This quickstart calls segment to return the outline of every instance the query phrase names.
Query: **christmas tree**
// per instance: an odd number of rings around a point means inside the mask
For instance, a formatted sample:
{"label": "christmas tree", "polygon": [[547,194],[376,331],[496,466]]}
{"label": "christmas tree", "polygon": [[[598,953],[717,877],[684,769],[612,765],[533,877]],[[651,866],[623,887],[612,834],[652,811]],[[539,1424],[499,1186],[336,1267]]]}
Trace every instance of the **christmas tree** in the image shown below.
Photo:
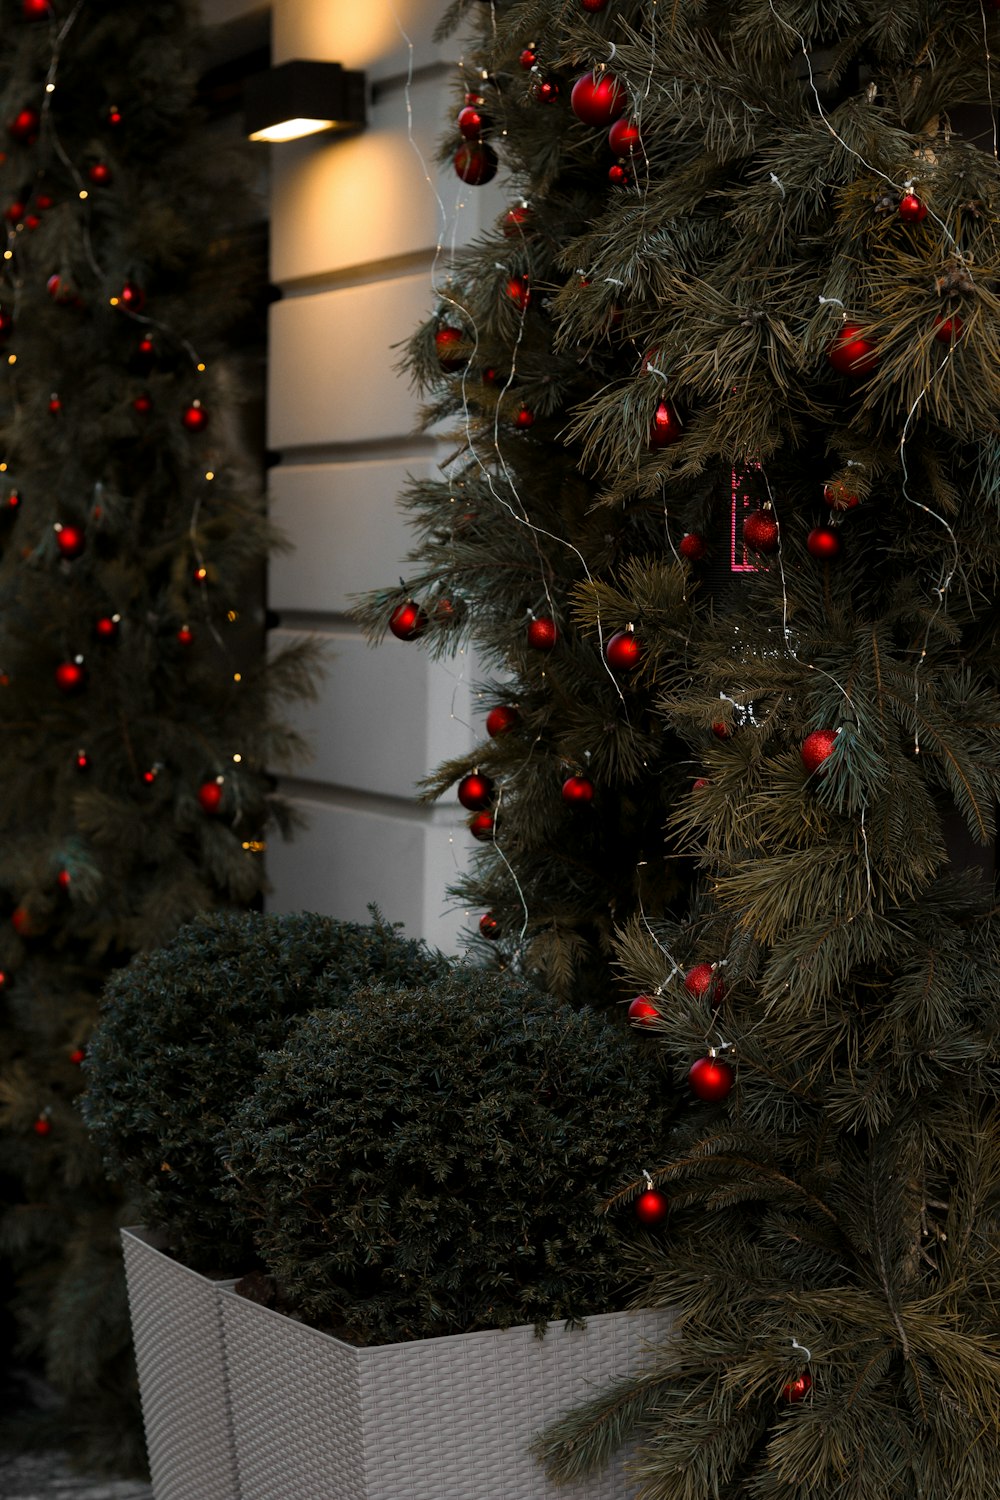
{"label": "christmas tree", "polygon": [[604,1392],[541,1446],[555,1473],[571,1479],[638,1431],[637,1494],[647,1500],[931,1500],[1000,1494],[1000,1372],[994,1299],[1000,1265],[997,1007],[1000,943],[992,880],[1000,737],[995,591],[1000,560],[1000,335],[995,5],[897,0],[638,4],[622,0],[484,7],[447,151],[468,183],[507,173],[512,205],[494,232],[454,259],[408,355],[433,420],[452,419],[457,447],[441,479],[406,496],[420,531],[411,578],[366,604],[367,619],[443,651],[472,640],[496,676],[483,687],[492,738],[437,776],[431,794],[454,783],[490,839],[459,894],[482,905],[503,958],[580,995],[610,946],[636,997],[631,1015],[650,1046],[662,1045],[691,1101],[667,1140],[652,1140],[633,1260],[643,1300],[676,1309],[677,1335],[637,1383]]}
{"label": "christmas tree", "polygon": [[252,314],[252,260],[239,237],[247,177],[212,149],[192,105],[198,57],[192,9],[180,0],[90,5],[4,0],[0,7],[0,202],[4,223],[0,284],[0,686],[3,730],[0,818],[0,1168],[7,1189],[1,1243],[15,1276],[20,1349],[42,1355],[51,1382],[71,1399],[61,1436],[83,1435],[90,1461],[129,1462],[136,1429],[124,1415],[135,1403],[117,1230],[122,1204],[106,1184],[77,1110],[82,1063],[105,976],[136,952],[164,943],[184,920],[209,907],[251,904],[262,890],[265,830],[277,813],[267,769],[296,747],[273,715],[282,694],[307,690],[310,659],[298,649],[264,667],[257,584],[268,541],[257,477],[239,442],[240,360],[225,354],[227,333]]}

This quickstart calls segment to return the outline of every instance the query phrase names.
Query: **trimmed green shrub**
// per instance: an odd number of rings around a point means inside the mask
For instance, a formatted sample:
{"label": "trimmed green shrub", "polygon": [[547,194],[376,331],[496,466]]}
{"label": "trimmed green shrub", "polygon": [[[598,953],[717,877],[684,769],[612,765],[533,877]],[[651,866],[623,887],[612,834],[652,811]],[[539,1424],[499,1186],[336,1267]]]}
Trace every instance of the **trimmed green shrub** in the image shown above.
{"label": "trimmed green shrub", "polygon": [[105,990],[102,1017],[87,1052],[84,1115],[112,1176],[127,1184],[142,1220],[165,1231],[172,1250],[196,1269],[243,1269],[255,1263],[250,1236],[237,1202],[221,1202],[219,1148],[232,1112],[255,1083],[264,1052],[281,1046],[293,1021],[315,1007],[337,1006],[361,985],[380,979],[389,985],[430,981],[446,972],[448,960],[400,934],[374,912],[371,925],[347,923],[316,914],[213,913],[189,924],[165,947],[138,957],[111,978]]}
{"label": "trimmed green shrub", "polygon": [[252,1220],[259,1255],[278,1286],[279,1306],[313,1325],[359,1344],[390,1342],[586,1315],[622,1306],[626,1287],[614,1215],[602,1211],[606,1197],[642,1174],[669,1115],[669,1093],[656,1054],[596,1011],[576,1011],[504,974],[462,967],[445,978],[395,991],[377,985],[359,990],[345,1006],[303,1018],[264,1065],[256,1088],[231,1116],[226,1152],[231,1178],[225,1196]]}

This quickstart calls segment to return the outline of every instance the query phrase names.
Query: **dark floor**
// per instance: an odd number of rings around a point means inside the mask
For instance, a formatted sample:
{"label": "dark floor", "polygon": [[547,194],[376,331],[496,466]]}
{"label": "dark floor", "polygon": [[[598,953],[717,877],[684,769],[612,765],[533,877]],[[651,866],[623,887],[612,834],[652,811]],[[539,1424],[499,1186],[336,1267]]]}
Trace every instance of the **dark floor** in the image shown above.
{"label": "dark floor", "polygon": [[0,1500],[152,1500],[152,1492],[147,1485],[127,1480],[88,1479],[72,1472],[59,1453],[31,1454],[17,1456],[0,1454]]}

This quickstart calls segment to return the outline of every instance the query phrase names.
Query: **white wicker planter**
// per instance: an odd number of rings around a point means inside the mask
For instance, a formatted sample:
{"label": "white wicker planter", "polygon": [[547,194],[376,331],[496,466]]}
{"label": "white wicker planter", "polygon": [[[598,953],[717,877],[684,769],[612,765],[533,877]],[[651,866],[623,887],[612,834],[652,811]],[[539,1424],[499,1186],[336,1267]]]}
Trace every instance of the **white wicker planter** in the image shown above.
{"label": "white wicker planter", "polygon": [[227,1289],[220,1293],[241,1500],[628,1500],[635,1490],[625,1477],[623,1452],[599,1476],[577,1485],[554,1487],[527,1451],[533,1435],[575,1405],[641,1365],[646,1347],[669,1336],[670,1315],[649,1311],[594,1316],[583,1331],[552,1325],[541,1341],[530,1326],[359,1349],[251,1302]]}
{"label": "white wicker planter", "polygon": [[160,1250],[156,1236],[143,1228],[122,1230],[129,1303],[154,1500],[241,1500],[236,1470],[219,1305],[219,1290],[234,1283],[214,1281],[189,1269]]}

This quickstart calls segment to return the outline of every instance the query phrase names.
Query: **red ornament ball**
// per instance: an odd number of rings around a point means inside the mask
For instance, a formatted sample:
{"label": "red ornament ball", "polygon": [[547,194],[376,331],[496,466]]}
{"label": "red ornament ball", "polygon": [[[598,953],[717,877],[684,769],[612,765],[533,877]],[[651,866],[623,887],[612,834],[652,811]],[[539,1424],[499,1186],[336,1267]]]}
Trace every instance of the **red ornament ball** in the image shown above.
{"label": "red ornament ball", "polygon": [[511,277],[505,282],[504,291],[506,296],[518,309],[523,311],[529,304],[531,295],[529,284],[529,278],[525,275],[518,274]]}
{"label": "red ornament ball", "polygon": [[869,339],[862,337],[860,325],[852,322],[845,322],[827,351],[827,358],[832,367],[840,374],[859,377],[873,372],[878,365],[878,355],[876,347]]}
{"label": "red ornament ball", "polygon": [[491,912],[487,912],[480,917],[478,926],[480,934],[483,938],[490,940],[496,940],[499,936],[500,929],[498,921]]}
{"label": "red ornament ball", "polygon": [[98,162],[91,165],[88,171],[88,175],[91,182],[99,186],[107,185],[112,180],[112,173],[110,168],[107,163],[102,162]]}
{"label": "red ornament ball", "polygon": [[62,662],[57,665],[55,672],[55,681],[58,688],[65,694],[71,694],[82,690],[86,683],[86,674],[82,658]]}
{"label": "red ornament ball", "polygon": [[926,218],[928,210],[926,206],[918,196],[910,191],[902,196],[898,205],[898,214],[903,221],[909,223],[920,223]]}
{"label": "red ornament ball", "polygon": [[527,204],[513,205],[504,215],[501,222],[503,234],[508,238],[515,238],[522,235],[530,224],[534,216],[531,208]]}
{"label": "red ornament ball", "polygon": [[62,402],[57,393],[52,393],[49,399],[48,410],[51,415],[58,416],[62,409]]}
{"label": "red ornament ball", "polygon": [[697,533],[686,533],[681,539],[678,545],[678,550],[681,556],[690,561],[702,561],[707,553],[707,544],[703,536]]}
{"label": "red ornament ball", "polygon": [[57,883],[62,890],[68,890],[71,884],[71,876],[69,871],[65,869],[61,869],[57,875]]}
{"label": "red ornament ball", "polygon": [[562,785],[561,794],[564,802],[574,806],[581,806],[588,805],[593,801],[594,793],[594,785],[587,777],[580,775],[573,775],[565,780]]}
{"label": "red ornament ball", "polygon": [[219,813],[223,799],[223,784],[217,779],[211,779],[202,783],[197,790],[197,799],[202,809],[206,814],[213,815]]}
{"label": "red ornament ball", "polygon": [[701,963],[692,967],[684,977],[684,986],[688,993],[695,998],[707,998],[712,1007],[720,1005],[726,992],[718,974],[717,966],[707,963]]}
{"label": "red ornament ball", "polygon": [[608,142],[611,149],[617,156],[631,156],[639,153],[641,149],[641,138],[639,129],[634,123],[624,118],[620,118],[611,125],[608,136]]}
{"label": "red ornament ball", "polygon": [[553,619],[544,616],[534,618],[529,621],[527,632],[527,643],[533,649],[543,651],[551,651],[558,641],[558,629]]}
{"label": "red ornament ball", "polygon": [[113,640],[118,636],[120,621],[120,616],[116,614],[99,617],[96,621],[94,628],[96,637],[107,642]]}
{"label": "red ornament ball", "polygon": [[760,553],[771,554],[777,549],[779,538],[779,524],[772,512],[761,509],[750,513],[744,520],[743,533],[744,543],[752,550]]}
{"label": "red ornament ball", "polygon": [[962,318],[957,313],[944,317],[939,315],[934,318],[934,336],[937,341],[948,344],[959,341],[963,337],[964,327]]}
{"label": "red ornament ball", "polygon": [[38,111],[31,107],[24,107],[8,123],[7,130],[10,137],[17,145],[30,146],[37,141],[41,124],[41,119]]}
{"label": "red ornament ball", "polygon": [[627,187],[631,185],[632,178],[626,166],[621,163],[614,163],[608,170],[608,179],[611,184],[618,187]]}
{"label": "red ornament ball", "polygon": [[810,733],[802,743],[800,753],[803,764],[809,774],[813,774],[821,768],[832,752],[837,738],[837,731],[826,729],[820,729]]}
{"label": "red ornament ball", "polygon": [[655,449],[666,447],[678,441],[682,435],[682,424],[678,413],[672,402],[664,400],[658,403],[651,424],[649,436],[649,446]]}
{"label": "red ornament ball", "polygon": [[27,21],[48,20],[52,14],[51,6],[48,0],[22,0],[22,16]]}
{"label": "red ornament ball", "polygon": [[420,637],[424,632],[428,623],[426,614],[419,604],[412,600],[408,600],[395,607],[389,621],[389,631],[400,640],[411,641]]}
{"label": "red ornament ball", "polygon": [[859,496],[847,490],[842,481],[835,481],[824,486],[823,497],[832,510],[841,511],[855,508],[860,502]]}
{"label": "red ornament ball", "polygon": [[11,923],[16,933],[20,936],[31,936],[33,931],[30,913],[25,906],[17,906],[11,914]]}
{"label": "red ornament ball", "polygon": [[688,1075],[689,1084],[696,1097],[707,1102],[720,1102],[726,1099],[733,1088],[735,1077],[733,1067],[712,1057],[703,1057],[693,1064]]}
{"label": "red ornament ball", "polygon": [[12,314],[0,304],[0,344],[4,344],[8,342],[14,331],[14,322]]}
{"label": "red ornament ball", "polygon": [[187,624],[183,624],[176,632],[176,638],[179,644],[185,647],[192,645],[194,637],[191,629]]}
{"label": "red ornament ball", "polygon": [[468,185],[482,185],[490,181],[496,174],[498,163],[497,155],[488,144],[481,142],[467,142],[458,148],[453,157],[453,167],[458,177]]}
{"label": "red ornament ball", "polygon": [[72,1050],[69,1055],[69,1060],[72,1064],[77,1066],[81,1065],[85,1058],[86,1054],[85,1049],[79,1047]]}
{"label": "red ornament ball", "polygon": [[520,722],[520,714],[517,708],[512,705],[500,704],[493,707],[487,715],[485,723],[486,729],[490,737],[495,738],[514,729]]}
{"label": "red ornament ball", "polygon": [[473,812],[481,811],[489,805],[493,798],[494,784],[489,777],[474,772],[463,777],[457,788],[458,799],[464,807]]}
{"label": "red ornament ball", "polygon": [[711,724],[711,729],[714,736],[720,740],[724,740],[730,738],[731,726],[722,720]]}
{"label": "red ornament ball", "polygon": [[34,1131],[38,1136],[43,1137],[48,1136],[52,1130],[52,1125],[50,1119],[46,1116],[42,1115],[35,1120],[32,1127]]}
{"label": "red ornament ball", "polygon": [[204,431],[208,424],[209,418],[200,401],[196,399],[189,404],[184,410],[181,417],[182,424],[187,431],[194,434]]}
{"label": "red ornament ball", "polygon": [[442,370],[451,373],[461,370],[468,362],[468,355],[459,351],[466,341],[464,332],[456,326],[444,325],[436,330],[434,337],[437,356]]}
{"label": "red ornament ball", "polygon": [[157,779],[158,774],[158,770],[156,766],[146,769],[142,774],[142,780],[148,786],[153,785]]}
{"label": "red ornament ball", "polygon": [[812,1381],[810,1376],[806,1371],[786,1383],[782,1389],[782,1396],[785,1401],[791,1404],[799,1403],[805,1399],[812,1387]]}
{"label": "red ornament ball", "polygon": [[25,211],[25,204],[19,200],[14,200],[7,208],[4,212],[4,218],[10,223],[15,224],[19,222],[23,219]]}
{"label": "red ornament ball", "polygon": [[461,134],[466,141],[476,141],[484,131],[490,128],[491,122],[488,116],[474,104],[467,104],[458,114],[456,123]]}
{"label": "red ornament ball", "polygon": [[53,206],[54,200],[50,194],[44,192],[40,192],[35,194],[35,206],[39,212],[43,212],[49,209]]}
{"label": "red ornament ball", "polygon": [[692,785],[692,792],[700,792],[711,784],[709,779],[704,777],[700,777],[695,779]]}
{"label": "red ornament ball", "polygon": [[521,67],[526,71],[530,71],[535,65],[537,61],[537,54],[532,46],[528,46],[523,49],[519,56],[519,62]]}
{"label": "red ornament ball", "polygon": [[86,772],[90,767],[90,760],[86,751],[82,749],[78,749],[74,758],[74,765],[78,772]]}
{"label": "red ornament ball", "polygon": [[814,528],[808,533],[806,545],[808,550],[813,557],[822,560],[830,560],[838,556],[842,550],[840,538],[836,530],[832,528],[820,526]]}
{"label": "red ornament ball", "polygon": [[136,313],[142,310],[145,304],[145,293],[141,287],[132,282],[125,282],[119,294],[119,304],[128,311]]}
{"label": "red ornament ball", "polygon": [[587,73],[577,80],[571,92],[571,107],[575,115],[585,124],[596,127],[608,127],[626,111],[626,91],[614,75],[606,71]]}
{"label": "red ornament ball", "polygon": [[663,1193],[656,1189],[647,1189],[637,1197],[634,1203],[634,1209],[636,1216],[641,1224],[646,1227],[654,1227],[660,1225],[666,1218],[669,1208],[669,1201]]}
{"label": "red ornament ball", "polygon": [[653,1025],[659,1014],[657,1007],[647,995],[639,995],[630,1002],[627,1012],[628,1017],[634,1024],[647,1027]]}
{"label": "red ornament ball", "polygon": [[537,80],[532,89],[532,93],[535,100],[541,103],[551,103],[560,96],[560,85],[558,80],[550,75]]}
{"label": "red ornament ball", "polygon": [[153,402],[151,396],[147,393],[141,393],[133,398],[132,405],[134,410],[141,415],[146,415],[150,414],[153,408]]}
{"label": "red ornament ball", "polygon": [[65,283],[58,274],[53,274],[47,279],[46,286],[47,293],[59,306],[80,306],[80,300],[70,284]]}
{"label": "red ornament ball", "polygon": [[488,842],[493,840],[495,835],[493,815],[486,810],[478,813],[469,820],[468,827],[471,834],[480,842]]}
{"label": "red ornament ball", "polygon": [[514,422],[515,427],[520,430],[526,430],[533,426],[535,421],[535,415],[528,407],[522,406],[515,415]]}
{"label": "red ornament ball", "polygon": [[625,629],[615,632],[606,642],[604,653],[607,664],[615,672],[629,672],[635,669],[641,661],[644,653],[643,643],[633,630]]}
{"label": "red ornament ball", "polygon": [[80,556],[85,549],[85,535],[83,527],[70,523],[61,524],[56,522],[55,531],[57,549],[61,557],[68,560],[72,560]]}

